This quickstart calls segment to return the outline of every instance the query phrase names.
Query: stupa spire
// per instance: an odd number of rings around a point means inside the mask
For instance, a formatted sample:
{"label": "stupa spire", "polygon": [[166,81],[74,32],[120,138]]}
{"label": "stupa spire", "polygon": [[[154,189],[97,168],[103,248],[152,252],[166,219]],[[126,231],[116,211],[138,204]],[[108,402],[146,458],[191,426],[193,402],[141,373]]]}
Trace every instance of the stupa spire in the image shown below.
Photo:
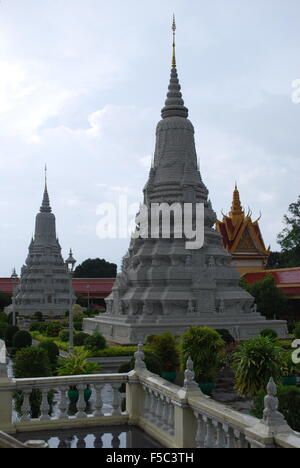
{"label": "stupa spire", "polygon": [[235,188],[233,194],[233,199],[230,214],[230,216],[240,216],[244,214],[241,203],[240,198],[239,192],[237,187],[237,183],[235,183]]}
{"label": "stupa spire", "polygon": [[51,209],[49,197],[48,193],[47,182],[47,166],[45,166],[45,186],[43,198],[42,205],[40,209],[40,212],[43,213],[51,213],[52,209]]}
{"label": "stupa spire", "polygon": [[176,66],[176,56],[175,49],[176,45],[175,40],[175,33],[177,28],[176,26],[175,17],[173,14],[172,32],[173,30],[173,42],[172,63],[170,83],[168,89],[167,98],[165,102],[165,106],[162,110],[162,118],[173,117],[181,117],[188,118],[188,109],[184,106],[184,102],[182,98],[181,87],[179,82],[177,70]]}

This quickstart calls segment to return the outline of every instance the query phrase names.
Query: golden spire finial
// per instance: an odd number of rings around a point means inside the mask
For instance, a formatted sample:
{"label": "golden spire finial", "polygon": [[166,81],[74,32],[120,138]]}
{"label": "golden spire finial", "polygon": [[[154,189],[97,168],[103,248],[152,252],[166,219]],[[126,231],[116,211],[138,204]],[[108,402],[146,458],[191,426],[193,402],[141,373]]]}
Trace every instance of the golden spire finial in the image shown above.
{"label": "golden spire finial", "polygon": [[173,13],[173,21],[172,25],[173,35],[173,49],[172,64],[172,68],[176,68],[176,59],[175,48],[176,46],[175,41],[176,25],[175,16]]}

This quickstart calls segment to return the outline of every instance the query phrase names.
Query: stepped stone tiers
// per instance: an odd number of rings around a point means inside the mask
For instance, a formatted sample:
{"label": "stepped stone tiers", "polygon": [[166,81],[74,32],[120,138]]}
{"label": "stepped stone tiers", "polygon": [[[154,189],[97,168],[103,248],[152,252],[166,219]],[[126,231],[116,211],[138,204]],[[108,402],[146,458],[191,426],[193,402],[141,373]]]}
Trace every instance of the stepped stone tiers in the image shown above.
{"label": "stepped stone tiers", "polygon": [[186,238],[154,239],[132,238],[128,252],[124,258],[122,271],[117,277],[111,294],[107,299],[107,312],[93,319],[86,319],[84,327],[86,332],[91,333],[95,330],[100,330],[109,341],[122,344],[135,344],[144,341],[147,336],[169,330],[176,334],[181,334],[193,325],[208,326],[217,329],[226,328],[238,339],[245,339],[256,336],[265,327],[275,329],[280,337],[286,336],[286,321],[268,321],[258,312],[253,299],[246,291],[238,286],[240,276],[236,269],[231,266],[231,256],[224,248],[221,236],[214,228],[216,221],[216,215],[208,198],[208,191],[202,180],[197,163],[193,126],[188,117],[188,110],[184,105],[176,68],[173,64],[169,89],[165,106],[162,110],[162,119],[157,125],[155,155],[149,178],[144,190],[144,204],[149,207],[151,203],[203,203],[205,207],[205,242],[203,248],[196,250],[187,250],[185,244]]}
{"label": "stepped stone tiers", "polygon": [[50,205],[48,192],[46,183],[41,209],[36,218],[35,231],[35,235],[30,244],[28,256],[25,265],[22,267],[20,283],[13,296],[13,306],[15,310],[21,316],[30,316],[37,312],[42,312],[44,316],[54,317],[64,316],[70,307],[70,299],[74,304],[76,299],[72,288],[70,293],[70,278],[67,266],[64,261],[61,254],[61,247],[56,236],[56,221]]}

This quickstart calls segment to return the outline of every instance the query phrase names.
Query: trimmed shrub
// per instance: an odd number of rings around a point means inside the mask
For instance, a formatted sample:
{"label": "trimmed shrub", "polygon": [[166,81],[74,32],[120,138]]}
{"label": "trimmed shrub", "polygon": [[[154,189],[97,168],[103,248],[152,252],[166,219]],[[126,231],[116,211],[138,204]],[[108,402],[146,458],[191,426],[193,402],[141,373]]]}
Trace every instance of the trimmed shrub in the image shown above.
{"label": "trimmed shrub", "polygon": [[218,332],[207,327],[192,326],[188,331],[186,331],[182,337],[181,348],[181,367],[183,371],[186,369],[186,364],[189,357],[191,357],[194,364],[195,378],[197,382],[211,382],[215,381],[217,369],[220,361],[219,357],[222,351],[224,351],[225,344]]}
{"label": "trimmed shrub", "polygon": [[105,349],[107,345],[104,336],[98,332],[96,332],[92,335],[89,335],[86,340],[85,344],[85,348],[89,351],[94,352]]}
{"label": "trimmed shrub", "polygon": [[17,349],[15,350],[19,350],[23,348],[27,348],[32,346],[32,338],[30,334],[26,331],[21,330],[16,333],[13,338],[13,347]]}
{"label": "trimmed shrub", "polygon": [[[300,388],[293,386],[278,386],[277,391],[277,395],[279,403],[278,411],[282,413],[290,427],[294,430],[298,432],[300,431]],[[264,399],[266,395],[266,390],[264,389],[259,392],[255,398],[253,406],[251,412],[256,418],[262,419],[263,415],[264,405]]]}
{"label": "trimmed shrub", "polygon": [[217,331],[225,343],[227,345],[231,345],[229,344],[235,343],[235,339],[233,337],[227,329],[219,329],[215,330]]}
{"label": "trimmed shrub", "polygon": [[34,317],[37,321],[42,322],[43,322],[43,316],[42,312],[36,312],[34,315]]}
{"label": "trimmed shrub", "polygon": [[5,337],[6,332],[8,327],[9,327],[8,323],[4,322],[0,322],[0,339],[4,339]]}
{"label": "trimmed shrub", "polygon": [[268,337],[259,337],[251,339],[240,344],[233,356],[232,363],[235,370],[235,386],[239,395],[245,397],[254,397],[261,389],[265,389],[269,381],[270,377],[273,377],[276,383],[280,383],[281,379],[281,371],[283,364],[283,356],[284,352],[278,343]]}
{"label": "trimmed shrub", "polygon": [[74,328],[75,330],[80,332],[81,330],[82,332],[83,324],[82,322],[75,321],[77,322],[74,322]]}
{"label": "trimmed shrub", "polygon": [[45,332],[46,332],[46,336],[51,337],[58,337],[61,330],[62,330],[62,326],[60,322],[49,322],[47,325]]}
{"label": "trimmed shrub", "polygon": [[50,363],[52,366],[56,366],[57,364],[58,359],[59,355],[59,349],[58,347],[53,341],[49,340],[45,340],[39,344],[39,347],[45,350],[47,353]]}
{"label": "trimmed shrub", "polygon": [[47,327],[48,324],[44,322],[33,322],[35,323],[31,323],[30,326],[29,330],[32,331],[36,331],[40,333],[46,333]]}
{"label": "trimmed shrub", "polygon": [[59,333],[59,339],[63,342],[68,342],[69,340],[69,330],[61,330]]}
{"label": "trimmed shrub", "polygon": [[276,340],[278,336],[277,332],[275,330],[269,329],[264,329],[260,332],[260,336],[267,337],[269,337],[271,339]]}
{"label": "trimmed shrub", "polygon": [[84,346],[86,342],[89,335],[83,332],[78,332],[80,333],[76,333],[74,337],[74,345],[77,346]]}
{"label": "trimmed shrub", "polygon": [[40,347],[32,347],[30,348],[25,348],[18,351],[13,361],[14,376],[17,378],[30,378],[47,377],[51,376],[52,372],[48,355],[46,351]]}
{"label": "trimmed shrub", "polygon": [[17,326],[9,325],[5,333],[5,343],[7,348],[12,348],[13,346],[13,339],[15,335],[19,330],[19,329]]}
{"label": "trimmed shrub", "polygon": [[300,339],[300,322],[299,322],[295,324],[294,332],[295,338]]}
{"label": "trimmed shrub", "polygon": [[159,335],[155,335],[151,340],[150,346],[153,352],[159,359],[161,363],[162,371],[168,372],[172,372],[176,371],[179,366],[180,361],[179,358],[179,353],[176,338],[171,332],[166,332]]}

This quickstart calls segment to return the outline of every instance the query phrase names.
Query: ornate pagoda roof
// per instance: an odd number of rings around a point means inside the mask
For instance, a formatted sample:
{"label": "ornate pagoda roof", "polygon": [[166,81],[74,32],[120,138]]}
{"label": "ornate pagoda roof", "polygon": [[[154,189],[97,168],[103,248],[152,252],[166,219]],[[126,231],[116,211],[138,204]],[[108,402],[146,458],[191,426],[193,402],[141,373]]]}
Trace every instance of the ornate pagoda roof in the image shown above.
{"label": "ornate pagoda roof", "polygon": [[216,229],[222,236],[223,243],[226,250],[232,254],[256,254],[260,256],[268,256],[270,253],[270,248],[266,249],[264,241],[260,230],[259,223],[260,217],[254,222],[251,218],[252,214],[250,209],[246,215],[241,203],[238,189],[236,184],[235,186],[232,204],[230,212],[226,215],[223,214],[223,221],[216,221]]}

